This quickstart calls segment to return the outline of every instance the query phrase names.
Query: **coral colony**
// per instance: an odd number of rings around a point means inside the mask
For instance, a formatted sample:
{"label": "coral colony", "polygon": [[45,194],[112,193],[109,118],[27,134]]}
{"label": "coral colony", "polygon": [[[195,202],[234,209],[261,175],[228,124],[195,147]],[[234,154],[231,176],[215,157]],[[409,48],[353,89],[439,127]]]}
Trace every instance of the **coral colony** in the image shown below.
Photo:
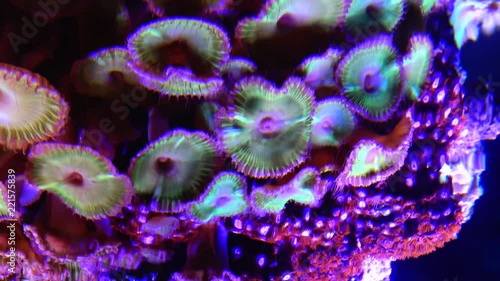
{"label": "coral colony", "polygon": [[457,237],[462,225],[471,217],[474,203],[482,194],[480,175],[485,169],[485,155],[480,141],[495,139],[500,132],[500,114],[494,104],[489,83],[478,92],[464,86],[465,74],[459,67],[458,55],[464,42],[494,33],[500,23],[499,3],[495,1],[371,0],[231,0],[60,1],[12,1],[4,3],[17,17],[4,17],[0,72],[0,225],[0,280],[339,280],[389,281],[392,261],[427,255]]}

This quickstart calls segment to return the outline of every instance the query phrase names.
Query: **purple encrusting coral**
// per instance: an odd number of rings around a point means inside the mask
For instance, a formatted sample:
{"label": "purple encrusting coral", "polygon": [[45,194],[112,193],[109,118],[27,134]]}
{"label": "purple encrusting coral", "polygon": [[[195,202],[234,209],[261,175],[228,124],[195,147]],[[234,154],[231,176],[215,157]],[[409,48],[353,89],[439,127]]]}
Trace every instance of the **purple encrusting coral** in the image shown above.
{"label": "purple encrusting coral", "polygon": [[[485,17],[481,27],[488,35],[496,29],[497,6],[463,1],[265,0],[234,1],[218,0],[85,1],[66,6],[50,20],[50,28],[69,25],[67,34],[55,38],[75,47],[74,54],[51,58],[56,49],[46,38],[37,38],[14,57],[0,51],[0,131],[0,224],[14,224],[15,230],[0,229],[0,279],[5,280],[359,280],[389,281],[391,261],[427,255],[456,237],[462,225],[471,218],[473,204],[483,193],[478,179],[485,168],[485,155],[480,141],[495,139],[500,132],[500,114],[486,85],[486,95],[468,98],[458,58],[463,41],[478,37],[479,21],[459,21],[468,14]],[[11,1],[13,11],[35,14],[34,1]],[[15,233],[17,261],[12,266],[8,240]],[[87,18],[99,14],[110,16],[106,26],[97,25]],[[7,24],[3,34],[16,30],[16,23]],[[15,188],[16,198],[7,196]]]}

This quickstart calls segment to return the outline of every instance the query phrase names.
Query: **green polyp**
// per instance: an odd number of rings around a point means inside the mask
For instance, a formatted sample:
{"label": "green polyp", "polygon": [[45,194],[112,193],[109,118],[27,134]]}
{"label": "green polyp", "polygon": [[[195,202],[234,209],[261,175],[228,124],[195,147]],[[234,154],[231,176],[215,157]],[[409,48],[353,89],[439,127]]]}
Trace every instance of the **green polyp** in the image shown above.
{"label": "green polyp", "polygon": [[146,77],[146,79],[150,79],[148,83],[148,88],[169,96],[186,97],[193,97],[206,98],[217,94],[223,85],[223,79],[217,77],[203,78],[197,78],[194,74],[178,69],[171,68],[166,76],[158,80]]}
{"label": "green polyp", "polygon": [[169,188],[169,177],[172,177],[172,175],[168,176],[170,175],[159,174],[158,176],[157,183],[153,191],[152,196],[155,200],[160,201],[163,199],[161,198],[170,197],[174,197],[181,196],[183,193],[183,189],[179,187],[177,188]]}
{"label": "green polyp", "polygon": [[353,34],[359,34],[359,31],[365,30],[369,26],[380,26],[384,28],[379,31],[381,32],[385,30],[390,31],[396,26],[403,16],[404,8],[403,10],[404,5],[403,1],[399,0],[379,1],[353,0],[350,5],[346,18],[346,25],[349,31],[353,32]]}
{"label": "green polyp", "polygon": [[381,36],[358,45],[355,49],[351,50],[342,60],[338,68],[338,76],[344,89],[343,94],[358,110],[361,115],[365,118],[374,121],[384,121],[388,119],[391,113],[395,111],[401,99],[401,93],[402,73],[399,61],[395,50],[392,46],[391,39],[385,36]]}
{"label": "green polyp", "polygon": [[354,177],[359,176],[364,176],[368,175],[372,173],[376,173],[380,172],[390,165],[390,158],[386,157],[383,151],[379,148],[375,146],[363,146],[362,148],[357,150],[356,157],[350,173],[349,175]]}
{"label": "green polyp", "polygon": [[318,184],[318,174],[316,170],[308,168],[298,173],[291,182],[274,190],[269,190],[265,188],[257,188],[252,192],[253,204],[259,211],[266,213],[276,213],[282,211],[285,207],[285,206],[290,200],[300,204],[311,205],[315,203],[318,199],[318,195],[315,191]]}
{"label": "green polyp", "polygon": [[312,204],[315,200],[316,199],[312,191],[308,189],[299,189],[299,190],[294,193],[294,194],[290,199],[294,201],[299,203],[309,205],[307,204]]}
{"label": "green polyp", "polygon": [[309,168],[302,171],[296,177],[293,181],[293,186],[298,187],[301,189],[312,190],[313,190],[318,183],[318,172],[313,169]]}
{"label": "green polyp", "polygon": [[[436,3],[436,0],[421,0],[421,9],[423,14],[426,15],[429,13]],[[493,3],[495,3],[494,1]]]}
{"label": "green polyp", "polygon": [[269,1],[266,7],[266,14],[263,20],[272,20],[277,22],[285,16],[289,18],[297,17],[306,22],[319,24],[323,26],[333,27],[341,21],[344,15],[344,8],[346,4],[344,0],[333,0],[335,1],[327,0],[275,0],[273,1]]}
{"label": "green polyp", "polygon": [[354,113],[350,106],[347,105],[348,102],[342,99],[332,98],[319,103],[315,110],[312,122],[311,143],[315,146],[321,147],[322,146],[339,146],[351,136],[356,126],[356,121]]}
{"label": "green polyp", "polygon": [[44,143],[33,146],[29,158],[32,166],[28,171],[32,178],[32,182],[41,190],[45,190],[56,195],[62,202],[76,213],[89,219],[96,219],[116,215],[123,205],[128,204],[133,191],[129,179],[122,175],[118,175],[111,162],[94,151],[85,147],[53,143]]}
{"label": "green polyp", "polygon": [[226,152],[231,155],[233,161],[237,166],[238,171],[251,176],[260,178],[269,177],[275,177],[283,174],[303,161],[303,156],[307,149],[310,135],[311,121],[310,115],[312,111],[312,91],[298,79],[291,79],[286,82],[282,89],[276,89],[266,81],[260,78],[253,77],[241,81],[237,86],[234,94],[235,106],[232,112],[228,112],[221,119],[219,131]]}
{"label": "green polyp", "polygon": [[[178,61],[179,56],[175,57],[170,51],[176,52],[181,49],[175,47],[171,50],[166,50],[170,55],[161,54],[158,50],[167,45],[180,45],[175,42],[184,42],[183,44],[188,46],[193,55],[200,58],[200,64],[211,66],[214,73],[218,72],[227,59],[230,49],[229,40],[224,31],[217,26],[203,21],[192,19],[163,19],[145,26],[134,33],[128,40],[128,48],[134,61],[141,66],[160,75],[170,64],[185,63],[185,60]],[[167,58],[166,61],[161,58]]]}
{"label": "green polyp", "polygon": [[333,60],[332,58],[324,57],[318,57],[320,58],[315,58],[308,61],[302,68],[305,73],[308,74],[314,71],[319,69],[323,69],[325,70],[331,67],[333,67]]}
{"label": "green polyp", "polygon": [[221,71],[224,74],[232,80],[236,81],[240,79],[245,75],[253,73],[257,71],[257,67],[254,63],[249,60],[242,58],[232,58],[224,65]]}
{"label": "green polyp", "polygon": [[25,69],[2,63],[0,64],[0,145],[11,150],[18,151],[22,150],[26,151],[29,146],[38,143],[47,141],[58,136],[66,124],[69,112],[69,106],[63,99],[55,88],[44,78]]}
{"label": "green polyp", "polygon": [[216,127],[216,114],[219,109],[219,107],[216,103],[205,101],[207,102],[202,102],[200,106],[200,110],[201,114],[203,117],[204,122],[210,131],[215,131]]}
{"label": "green polyp", "polygon": [[312,26],[319,27],[327,31],[343,22],[348,3],[344,0],[271,0],[266,3],[259,16],[244,20],[240,22],[237,28],[237,37],[243,39],[248,43],[252,43],[260,39],[268,38],[278,34],[280,30],[287,32],[291,28]]}
{"label": "green polyp", "polygon": [[246,197],[246,180],[240,175],[229,172],[224,172],[220,174],[213,180],[208,189],[201,197],[202,199],[197,203],[191,205],[189,209],[190,214],[196,219],[202,222],[207,222],[220,217],[229,217],[240,214],[246,211],[249,206]]}
{"label": "green polyp", "polygon": [[79,185],[58,183],[56,182],[44,185],[37,185],[39,189],[49,191],[61,198],[63,202],[77,213],[89,219],[95,219],[105,217],[113,214],[118,206],[122,205],[126,196],[128,185],[127,181],[112,175],[98,175],[87,180],[91,185],[85,186]]}
{"label": "green polyp", "polygon": [[422,36],[414,36],[411,41],[411,49],[409,54],[404,58],[403,63],[406,87],[406,95],[410,100],[414,101],[418,100],[423,90],[423,86],[427,78],[431,66],[433,46],[429,38]]}
{"label": "green polyp", "polygon": [[328,86],[333,87],[337,86],[334,80],[334,69],[341,57],[342,51],[337,49],[329,48],[325,53],[320,56],[316,56],[310,57],[303,62],[298,68],[304,75],[304,79],[309,86],[316,88],[323,86]]}
{"label": "green polyp", "polygon": [[254,199],[257,203],[256,204],[259,208],[267,212],[279,212],[284,209],[286,204],[290,201],[295,201],[295,202],[308,205],[313,203],[315,201],[315,197],[312,191],[308,189],[304,188],[291,188],[291,189],[282,194],[276,196],[267,194],[263,192],[258,192],[254,195]]}
{"label": "green polyp", "polygon": [[127,49],[119,47],[111,47],[102,49],[90,55],[86,58],[78,61],[73,65],[71,72],[75,85],[75,90],[79,93],[85,95],[104,98],[115,98],[123,92],[126,87],[138,85],[137,75],[127,66],[130,59]]}
{"label": "green polyp", "polygon": [[254,195],[254,200],[259,203],[254,204],[259,208],[267,212],[276,213],[274,212],[279,212],[284,209],[285,205],[291,198],[287,197],[275,196],[271,196],[265,193],[257,192]]}
{"label": "green polyp", "polygon": [[0,217],[9,215],[9,213],[7,201],[7,195],[6,188],[2,185],[4,184],[0,183]]}
{"label": "green polyp", "polygon": [[169,133],[148,146],[134,159],[129,171],[136,193],[151,196],[155,204],[153,208],[157,211],[171,211],[176,212],[182,210],[188,202],[196,199],[206,188],[205,184],[211,178],[217,162],[218,154],[215,145],[205,133],[193,133],[182,130],[176,130]]}
{"label": "green polyp", "polygon": [[[76,183],[82,185],[83,179],[81,173],[75,172],[75,170],[85,170],[86,176],[93,178],[102,175],[106,175],[108,172],[108,166],[98,161],[100,160],[92,155],[85,154],[79,155],[71,155],[73,154],[70,150],[67,154],[59,152],[52,154],[53,158],[51,160],[47,157],[37,157],[34,161],[35,170],[32,172],[36,181],[36,185],[40,188],[44,186],[57,185],[61,184],[63,185]],[[68,167],[71,171],[60,181],[54,181],[54,179],[58,179],[63,168],[64,167]],[[77,169],[71,169],[75,163],[81,164],[84,167],[74,167]]]}

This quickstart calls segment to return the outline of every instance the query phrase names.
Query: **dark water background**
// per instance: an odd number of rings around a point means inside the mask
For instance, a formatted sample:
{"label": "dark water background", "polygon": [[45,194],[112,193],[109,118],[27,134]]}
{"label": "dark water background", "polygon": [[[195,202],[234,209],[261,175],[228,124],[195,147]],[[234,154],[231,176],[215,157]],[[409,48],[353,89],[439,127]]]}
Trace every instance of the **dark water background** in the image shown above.
{"label": "dark water background", "polygon": [[[463,227],[457,240],[447,243],[444,248],[438,250],[431,254],[415,259],[404,261],[399,261],[392,263],[392,270],[391,281],[500,281],[500,138],[494,141],[483,142],[487,155],[487,169],[482,175],[481,180],[485,194],[476,203],[473,216]],[[500,32],[490,38],[481,38],[478,42],[468,43],[462,48],[461,61],[463,69],[467,71],[467,79],[466,84],[472,84],[490,79],[492,87],[495,92],[495,104],[500,105]],[[474,88],[469,88],[469,93]]]}

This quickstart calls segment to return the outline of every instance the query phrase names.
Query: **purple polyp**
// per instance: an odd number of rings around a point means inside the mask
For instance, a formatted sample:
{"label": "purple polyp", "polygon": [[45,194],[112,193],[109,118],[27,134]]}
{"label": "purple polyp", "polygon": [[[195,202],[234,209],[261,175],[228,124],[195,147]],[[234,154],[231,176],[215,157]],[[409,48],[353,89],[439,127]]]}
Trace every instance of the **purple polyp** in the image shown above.
{"label": "purple polyp", "polygon": [[[339,186],[344,186],[348,185],[357,186],[367,186],[385,180],[398,171],[403,165],[407,155],[407,151],[413,139],[413,127],[396,149],[389,149],[385,148],[375,141],[371,140],[363,140],[358,142],[348,157],[348,159],[343,171],[341,173],[336,179]],[[355,175],[351,176],[350,172],[356,160],[358,149],[363,149],[365,145],[368,147],[373,146],[371,149],[377,149],[376,153],[383,153],[388,158],[392,158],[393,164],[373,175]],[[367,156],[366,161],[369,162],[374,162],[377,154],[372,154],[373,151],[371,150]]]}

